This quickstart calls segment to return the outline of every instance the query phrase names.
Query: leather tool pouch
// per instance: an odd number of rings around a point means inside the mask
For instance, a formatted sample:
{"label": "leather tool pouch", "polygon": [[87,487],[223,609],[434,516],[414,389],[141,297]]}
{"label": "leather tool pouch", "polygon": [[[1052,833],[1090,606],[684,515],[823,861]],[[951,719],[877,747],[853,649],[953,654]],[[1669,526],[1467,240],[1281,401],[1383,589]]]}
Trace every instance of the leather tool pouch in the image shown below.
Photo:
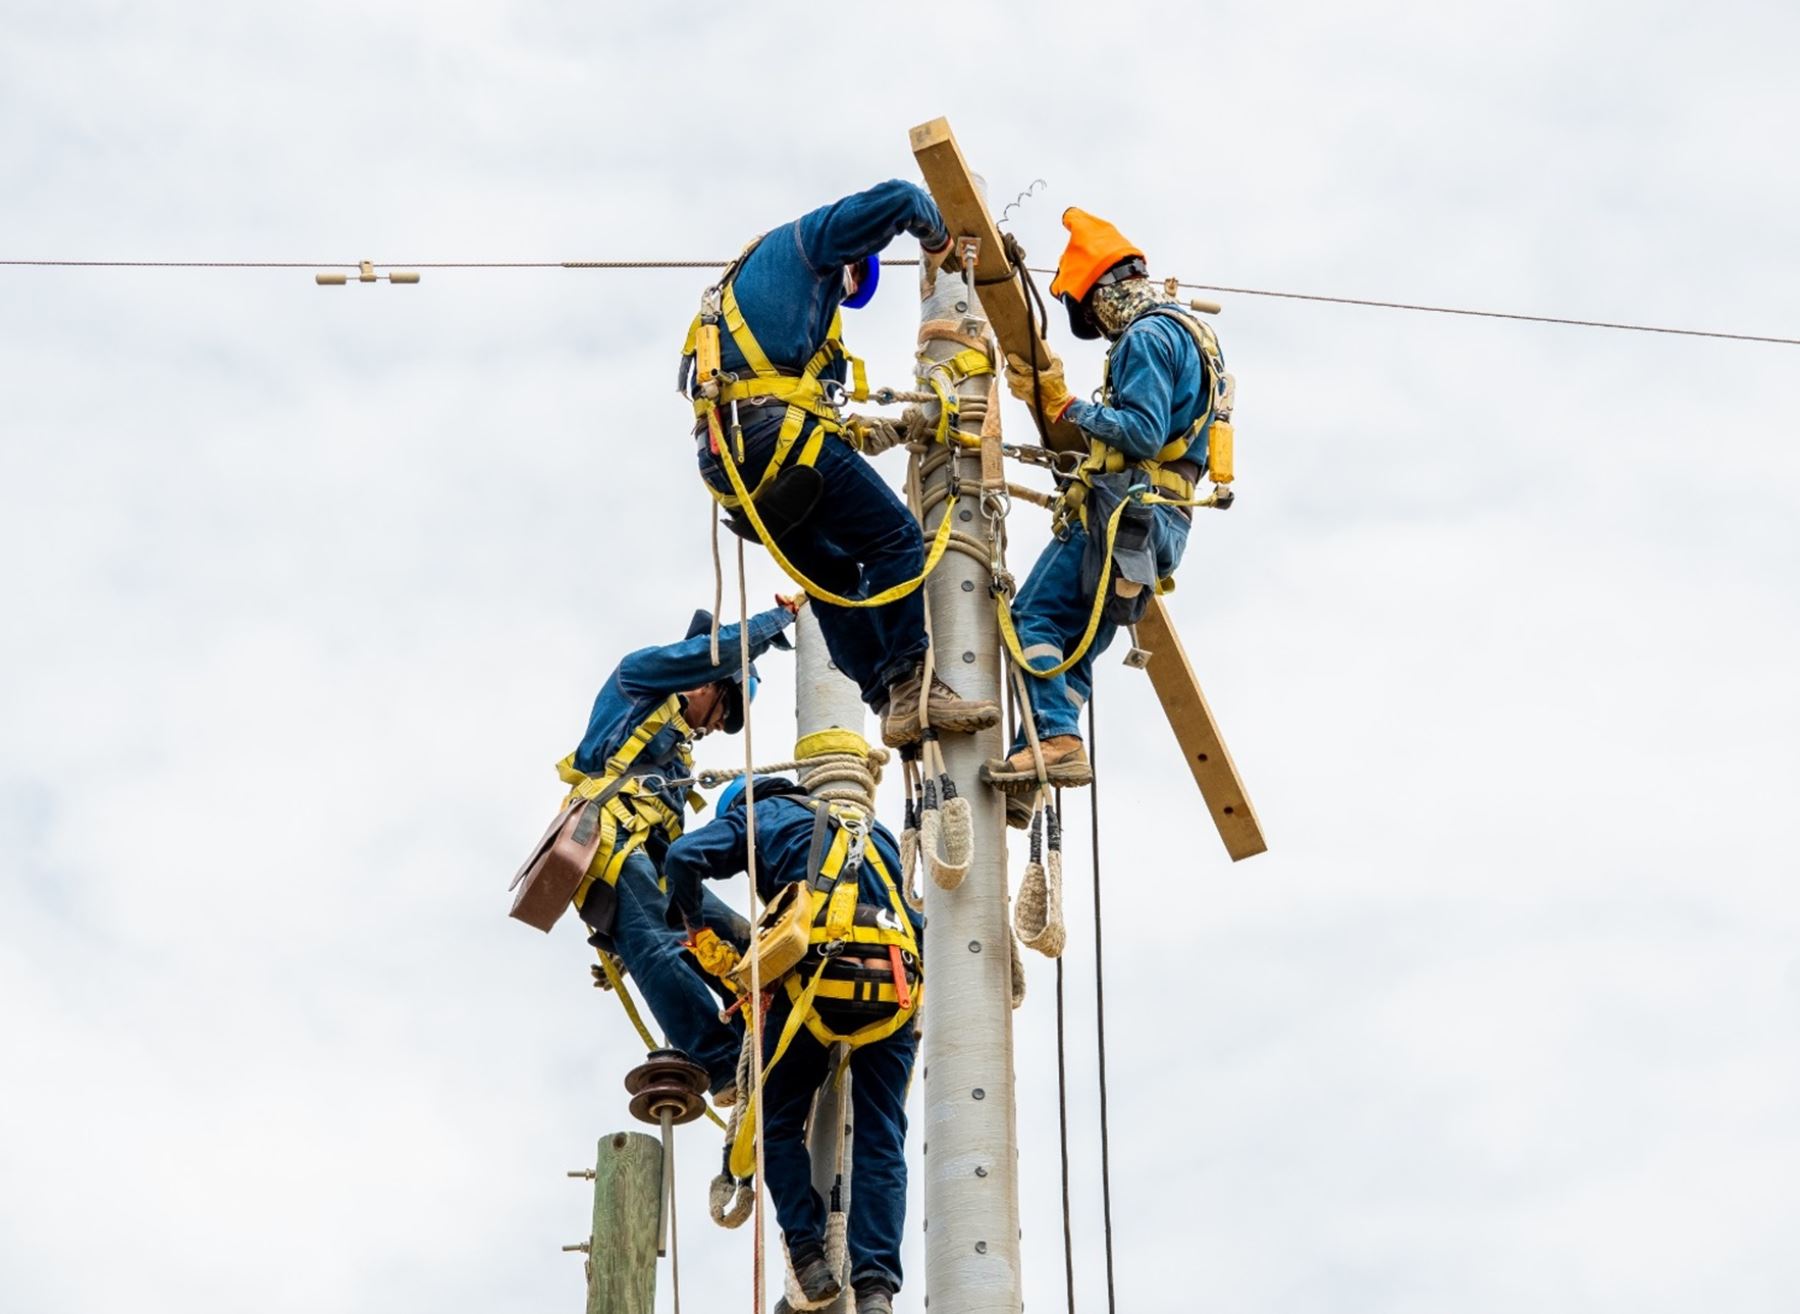
{"label": "leather tool pouch", "polygon": [[[548,933],[569,905],[597,850],[600,839],[601,805],[592,799],[577,799],[562,808],[508,887],[517,891],[509,916]],[[604,882],[596,882],[589,897],[604,887]]]}

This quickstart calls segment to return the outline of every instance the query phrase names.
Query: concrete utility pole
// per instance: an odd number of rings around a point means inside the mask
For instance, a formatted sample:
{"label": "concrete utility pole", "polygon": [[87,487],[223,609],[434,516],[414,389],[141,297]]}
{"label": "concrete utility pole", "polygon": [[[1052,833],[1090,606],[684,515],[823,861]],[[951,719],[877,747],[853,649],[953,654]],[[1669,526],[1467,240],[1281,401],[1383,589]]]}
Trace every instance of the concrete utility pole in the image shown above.
{"label": "concrete utility pole", "polygon": [[[796,740],[824,730],[843,728],[865,735],[865,709],[857,685],[832,664],[811,604],[800,610],[796,624]],[[851,1074],[846,1070],[839,1089],[827,1082],[815,1099],[808,1137],[813,1185],[829,1208],[840,1157],[844,1165],[842,1203],[847,1212],[852,1184],[849,1165],[853,1133],[850,1097]],[[848,1284],[842,1294],[826,1308],[827,1314],[848,1314],[852,1297]]]}
{"label": "concrete utility pole", "polygon": [[[984,759],[1004,752],[1000,727],[974,735],[946,734],[941,741],[947,770],[973,812],[973,856],[967,876],[953,892],[922,879],[927,905],[923,1066],[925,1115],[920,1133],[924,1170],[926,1277],[930,1314],[1014,1314],[1022,1308],[1013,1050],[1011,956],[1003,799],[978,778]],[[1004,671],[988,563],[951,550],[926,585],[937,673],[964,697],[1000,700]],[[1002,528],[983,513],[979,491],[983,471],[978,453],[958,454],[924,483],[926,505],[946,489],[953,467],[964,494],[955,508],[955,531],[987,545]],[[922,324],[947,322],[968,338],[986,337],[989,325],[969,280],[941,273],[934,294],[922,297]],[[958,386],[964,430],[979,429],[991,379],[980,375]],[[926,360],[943,360],[962,349],[958,342],[941,340],[922,343]],[[946,510],[942,499],[924,520],[927,541]]]}

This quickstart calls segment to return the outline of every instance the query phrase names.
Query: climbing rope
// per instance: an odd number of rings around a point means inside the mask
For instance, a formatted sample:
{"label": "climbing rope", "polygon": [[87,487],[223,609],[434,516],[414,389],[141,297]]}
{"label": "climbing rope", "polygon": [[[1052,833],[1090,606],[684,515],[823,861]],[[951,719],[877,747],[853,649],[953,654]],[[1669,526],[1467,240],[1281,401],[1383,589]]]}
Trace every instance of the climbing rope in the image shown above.
{"label": "climbing rope", "polygon": [[[800,784],[810,795],[832,801],[856,802],[872,812],[875,805],[875,792],[891,754],[885,748],[869,745],[854,731],[831,729],[806,736],[796,743],[796,753],[792,760],[761,764],[748,769],[752,775],[769,775],[797,771]],[[715,768],[696,772],[693,782],[709,790],[746,774],[746,768]]]}
{"label": "climbing rope", "polygon": [[[763,1026],[761,956],[753,953],[746,1035],[751,1049],[750,1090],[740,1088],[737,1103],[744,1117],[761,1115],[750,1105],[760,1096],[763,1082]],[[750,704],[746,698],[743,730],[746,774],[743,793],[746,827],[746,863],[749,922],[754,931],[758,918],[758,883],[756,837],[754,752]],[[765,1287],[764,1218],[763,1189],[765,1166],[763,1138],[758,1134],[754,1144],[753,1212],[755,1217],[753,1244],[753,1312],[762,1313]],[[751,671],[750,628],[744,541],[738,540],[737,555],[740,612],[740,678],[747,687]]]}
{"label": "climbing rope", "polygon": [[[1090,793],[1095,941],[1095,978],[1097,1061],[1103,1217],[1109,1314],[1115,1312],[1114,1253],[1111,1203],[1108,1117],[1108,1093],[1106,1059],[1102,912],[1101,907],[1101,854],[1098,773],[1096,769]],[[1091,692],[1087,707],[1089,759],[1097,767],[1096,701]]]}

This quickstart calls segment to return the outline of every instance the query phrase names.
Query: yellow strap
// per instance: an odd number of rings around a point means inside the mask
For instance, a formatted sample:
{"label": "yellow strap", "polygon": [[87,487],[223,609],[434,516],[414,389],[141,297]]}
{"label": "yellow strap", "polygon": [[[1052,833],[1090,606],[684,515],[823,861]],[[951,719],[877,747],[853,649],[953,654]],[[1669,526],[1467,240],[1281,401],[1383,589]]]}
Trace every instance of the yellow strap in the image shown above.
{"label": "yellow strap", "polygon": [[708,407],[707,423],[736,499],[734,504],[708,486],[722,505],[734,506],[744,512],[761,542],[784,572],[810,596],[820,601],[846,608],[861,608],[885,606],[909,595],[922,585],[939,564],[948,545],[953,527],[953,514],[958,498],[953,493],[949,498],[922,571],[917,577],[893,586],[870,598],[860,599],[848,598],[825,589],[808,579],[778,548],[756,509],[752,494],[746,487],[721,431],[716,407]]}
{"label": "yellow strap", "polygon": [[1065,673],[1086,654],[1097,633],[1113,576],[1112,558],[1119,523],[1123,512],[1132,499],[1126,497],[1119,502],[1108,521],[1105,534],[1106,565],[1096,588],[1088,624],[1076,650],[1055,667],[1041,670],[1030,665],[1023,652],[1016,630],[1008,598],[1002,593],[998,596],[997,607],[999,628],[1015,664],[1028,674],[1041,679],[1049,679]]}
{"label": "yellow strap", "polygon": [[[772,1055],[762,1068],[762,1081],[751,1093],[730,1152],[730,1171],[738,1178],[748,1177],[754,1172],[755,1160],[753,1149],[756,1132],[760,1117],[760,1095],[770,1073],[778,1063],[799,1031],[805,1011],[810,1008],[824,969],[823,963],[794,1002]],[[758,1007],[756,1001],[750,1000],[746,1007]]]}
{"label": "yellow strap", "polygon": [[795,743],[794,758],[801,759],[828,754],[850,753],[866,757],[870,754],[870,744],[856,731],[835,727],[812,733],[801,738]]}
{"label": "yellow strap", "polygon": [[[597,952],[600,962],[612,990],[619,998],[629,1019],[639,1035],[647,1050],[655,1050],[662,1048],[647,1027],[621,975],[614,964],[612,955],[602,950]],[[708,1118],[723,1130],[726,1125],[711,1108],[703,1105],[703,1110]]]}
{"label": "yellow strap", "polygon": [[729,283],[723,288],[721,303],[722,317],[725,326],[753,374],[774,376],[778,373],[767,357],[747,323],[736,298],[734,289]]}

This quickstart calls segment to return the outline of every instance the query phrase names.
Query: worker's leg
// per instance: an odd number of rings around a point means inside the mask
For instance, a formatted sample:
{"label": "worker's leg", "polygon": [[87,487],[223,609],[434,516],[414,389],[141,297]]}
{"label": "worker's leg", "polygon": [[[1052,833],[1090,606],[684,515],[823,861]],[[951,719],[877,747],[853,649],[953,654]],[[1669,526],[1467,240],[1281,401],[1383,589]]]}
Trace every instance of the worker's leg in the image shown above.
{"label": "worker's leg", "polygon": [[681,934],[667,924],[667,895],[659,888],[657,872],[641,848],[626,859],[616,886],[617,912],[610,942],[671,1044],[707,1070],[711,1091],[718,1092],[734,1082],[739,1048],[737,1033],[718,1019],[719,1004],[690,956],[681,948]]}
{"label": "worker's leg", "polygon": [[[797,1268],[809,1258],[823,1254],[827,1206],[812,1186],[810,1156],[804,1135],[815,1095],[828,1074],[829,1052],[802,1026],[777,1064],[767,1072],[762,1096],[760,1117],[765,1163],[765,1179],[790,1256]],[[792,1007],[780,989],[764,1023],[765,1063],[772,1054]]]}
{"label": "worker's leg", "polygon": [[[1094,596],[1081,587],[1081,565],[1087,542],[1086,532],[1076,523],[1065,538],[1052,537],[1037,560],[1012,606],[1014,623],[1025,660],[1031,667],[1042,670],[1057,666],[1081,643],[1091,616]],[[1067,675],[1042,678],[1026,675],[1024,679],[1039,738],[1080,734],[1080,703],[1071,696]],[[1112,628],[1103,618],[1095,638],[1096,648],[1110,640]],[[1013,744],[1014,752],[1026,744],[1023,726]],[[1080,698],[1085,699],[1088,686],[1084,677]]]}
{"label": "worker's leg", "polygon": [[[823,494],[807,520],[777,536],[776,543],[800,573],[826,590],[848,597],[867,597],[919,575],[923,564],[923,542],[915,519],[862,456],[837,438],[826,438],[815,465],[823,484]],[[834,665],[857,683],[865,702],[876,708],[884,703],[889,685],[911,673],[926,651],[922,593],[916,590],[906,598],[880,608],[842,608],[815,601],[815,612]],[[767,407],[744,421],[745,454],[739,470],[747,487],[756,486],[776,446],[781,410]],[[711,487],[729,493],[730,485],[719,458],[701,441],[698,458],[701,474]]]}
{"label": "worker's leg", "polygon": [[[1190,527],[1189,518],[1181,509],[1157,506],[1154,510],[1151,547],[1159,580],[1173,577],[1184,555]],[[1065,682],[1068,700],[1077,718],[1092,695],[1092,672],[1095,659],[1107,650],[1116,636],[1117,627],[1103,619],[1093,643],[1086,654],[1066,673]],[[1082,627],[1069,642],[1071,649],[1078,641],[1087,624],[1085,615],[1080,622]]]}
{"label": "worker's leg", "polygon": [[851,1284],[859,1289],[878,1282],[891,1292],[900,1290],[902,1276],[900,1250],[905,1220],[907,1173],[905,1154],[906,1121],[905,1104],[916,1052],[916,1034],[910,1022],[887,1039],[861,1046],[853,1052],[851,1063],[853,1123],[851,1204],[847,1237]]}
{"label": "worker's leg", "polygon": [[[917,521],[866,459],[841,440],[829,439],[823,446],[816,466],[825,481],[825,493],[811,523],[796,533],[811,529],[826,553],[861,566],[857,590],[844,596],[870,597],[917,577],[923,569],[924,543]],[[922,588],[880,608],[842,608],[818,601],[813,605],[834,663],[857,683],[866,705],[884,707],[889,686],[913,673],[927,648]]]}

